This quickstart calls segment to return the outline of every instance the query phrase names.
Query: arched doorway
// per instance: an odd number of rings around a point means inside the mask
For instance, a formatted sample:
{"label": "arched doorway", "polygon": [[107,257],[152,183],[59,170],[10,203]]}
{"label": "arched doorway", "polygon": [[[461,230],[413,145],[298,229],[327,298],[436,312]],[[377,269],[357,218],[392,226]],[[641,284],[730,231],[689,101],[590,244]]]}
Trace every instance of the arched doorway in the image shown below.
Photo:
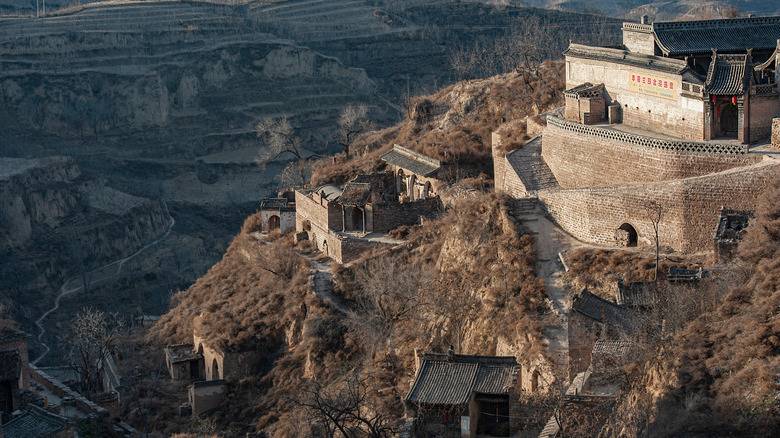
{"label": "arched doorway", "polygon": [[5,414],[3,418],[6,419],[10,419],[12,411],[14,411],[13,406],[13,389],[12,384],[10,380],[0,381],[0,410]]}
{"label": "arched doorway", "polygon": [[431,186],[430,182],[426,182],[424,187],[423,198],[427,199],[428,198],[432,197]]}
{"label": "arched doorway", "polygon": [[269,218],[268,223],[268,231],[271,232],[271,231],[280,229],[280,217],[277,215],[273,215]]}
{"label": "arched doorway", "polygon": [[731,103],[728,103],[720,107],[720,122],[721,132],[723,137],[735,138],[738,137],[738,111],[737,106]]}
{"label": "arched doorway", "polygon": [[638,240],[638,234],[636,230],[632,225],[628,223],[623,223],[616,232],[616,240],[618,246],[631,247],[636,247]]}
{"label": "arched doorway", "polygon": [[215,380],[220,379],[219,368],[216,358],[214,358],[212,362],[212,380]]}

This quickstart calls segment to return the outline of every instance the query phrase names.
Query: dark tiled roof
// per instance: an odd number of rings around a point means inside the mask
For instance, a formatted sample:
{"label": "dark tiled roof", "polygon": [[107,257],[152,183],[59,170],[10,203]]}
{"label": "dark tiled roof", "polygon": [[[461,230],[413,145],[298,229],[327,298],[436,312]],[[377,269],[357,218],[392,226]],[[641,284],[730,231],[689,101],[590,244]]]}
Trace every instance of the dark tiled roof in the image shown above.
{"label": "dark tiled roof", "polygon": [[68,425],[67,419],[48,412],[41,408],[34,405],[28,405],[27,411],[20,416],[3,425],[3,431],[5,438],[37,438],[49,436],[65,429]]}
{"label": "dark tiled roof", "polygon": [[745,93],[748,77],[750,69],[748,65],[750,56],[746,55],[727,55],[715,54],[713,61],[710,65],[707,78],[705,82],[705,91],[711,94],[722,95],[741,95]]}
{"label": "dark tiled roof", "polygon": [[288,200],[285,198],[265,198],[261,200],[261,209],[266,208],[277,208],[284,207],[288,205]]}
{"label": "dark tiled roof", "polygon": [[633,343],[629,341],[611,340],[600,340],[595,343],[592,352],[593,355],[600,354],[618,356],[625,356],[629,352],[633,345]]}
{"label": "dark tiled roof", "polygon": [[616,299],[617,305],[628,306],[634,306],[651,307],[657,304],[657,282],[633,282],[626,284],[619,281],[617,285],[618,289]]}
{"label": "dark tiled roof", "polygon": [[194,351],[194,344],[176,344],[174,345],[170,345],[165,348],[165,353],[169,362],[173,364],[183,362],[188,362],[194,360],[198,360],[203,357],[201,353]]}
{"label": "dark tiled roof", "polygon": [[575,44],[571,44],[563,55],[581,58],[600,60],[674,74],[681,74],[688,70],[687,63],[683,60],[629,52],[626,50],[601,47],[597,47]]}
{"label": "dark tiled roof", "polygon": [[609,301],[602,299],[586,290],[574,297],[572,306],[574,310],[597,321],[620,328],[627,332],[634,332],[634,311],[627,309]]}
{"label": "dark tiled roof", "polygon": [[19,378],[21,360],[17,351],[14,350],[10,351],[0,351],[0,381],[7,380],[15,380]]}
{"label": "dark tiled roof", "polygon": [[657,22],[652,25],[656,43],[663,53],[668,56],[709,53],[712,48],[720,52],[743,52],[748,49],[761,50],[770,50],[775,48],[780,37],[780,17],[754,17],[748,18],[671,22]]}
{"label": "dark tiled roof", "polygon": [[465,405],[469,400],[472,393],[496,395],[507,394],[517,374],[519,366],[513,357],[472,356],[462,355],[454,355],[452,361],[448,360],[448,356],[439,354],[427,354],[423,357],[411,388],[406,397],[407,401],[419,404],[444,405]]}
{"label": "dark tiled roof", "polygon": [[363,183],[351,182],[346,184],[342,193],[339,199],[340,203],[345,206],[364,206],[369,200],[371,193],[371,185],[368,183]]}
{"label": "dark tiled roof", "polygon": [[715,238],[716,241],[729,241],[736,242],[740,240],[749,224],[750,220],[754,217],[754,210],[729,210],[723,209],[716,229]]}
{"label": "dark tiled roof", "polygon": [[693,281],[700,280],[702,277],[704,272],[702,268],[694,269],[686,269],[670,267],[667,277],[668,281]]}
{"label": "dark tiled roof", "polygon": [[410,150],[395,143],[393,150],[383,155],[381,159],[389,164],[399,167],[414,174],[422,176],[430,176],[437,172],[441,167],[441,162],[437,160]]}

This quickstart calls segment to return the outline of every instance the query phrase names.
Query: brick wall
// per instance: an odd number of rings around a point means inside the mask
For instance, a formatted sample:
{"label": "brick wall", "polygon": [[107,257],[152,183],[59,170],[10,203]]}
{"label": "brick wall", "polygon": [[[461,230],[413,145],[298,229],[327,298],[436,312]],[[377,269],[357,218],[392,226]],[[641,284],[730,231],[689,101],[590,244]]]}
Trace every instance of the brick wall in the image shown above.
{"label": "brick wall", "polygon": [[491,140],[492,146],[492,159],[494,167],[494,186],[498,192],[504,188],[505,171],[504,156],[505,154],[503,150],[503,140],[501,135],[497,131],[493,131]]}
{"label": "brick wall", "polygon": [[568,323],[569,364],[568,375],[569,380],[573,379],[576,374],[587,369],[591,362],[591,357],[593,348],[597,339],[597,333],[599,330],[599,323],[587,317],[576,312],[572,311],[569,316]]}
{"label": "brick wall", "polygon": [[646,54],[653,55],[655,50],[655,39],[653,34],[643,26],[634,24],[633,26],[629,25],[623,27],[623,45],[627,47],[629,51]]}
{"label": "brick wall", "polygon": [[762,139],[770,138],[772,129],[772,122],[774,117],[780,116],[780,102],[777,96],[750,96],[749,105],[750,133],[750,137],[751,141]]}
{"label": "brick wall", "polygon": [[329,203],[325,200],[321,199],[319,195],[315,193],[309,196],[305,193],[295,191],[296,213],[296,231],[303,231],[303,224],[306,220],[323,228],[328,228],[338,230],[342,230],[343,222],[341,207],[337,205]]}
{"label": "brick wall", "polygon": [[364,252],[370,249],[387,245],[382,243],[346,237],[312,223],[311,226],[310,239],[316,243],[319,250],[338,263],[347,263],[356,259]]}
{"label": "brick wall", "polygon": [[[594,127],[587,127],[581,133],[574,130],[584,126],[564,121],[555,124],[556,119],[551,117],[543,138],[542,155],[562,187],[570,188],[611,185],[638,182],[650,182],[676,179],[707,174],[760,161],[761,156],[750,154],[745,155],[699,152],[687,152],[665,149],[682,142],[666,142],[654,147],[660,140],[653,140],[652,145],[641,144],[647,141],[648,137],[628,136],[616,131]],[[716,145],[701,143],[690,143],[703,149],[709,148],[717,149]],[[731,148],[742,148],[734,144]],[[609,138],[617,135],[619,139]]]}
{"label": "brick wall", "polygon": [[761,196],[780,175],[780,165],[767,161],[760,164],[705,176],[665,182],[571,189],[549,189],[540,191],[539,196],[549,213],[560,226],[577,238],[587,242],[614,246],[615,232],[623,223],[629,223],[636,229],[640,246],[654,244],[654,235],[651,222],[647,218],[646,205],[650,200],[662,205],[664,213],[659,228],[659,238],[661,245],[687,252],[707,250],[711,249],[715,230],[722,206],[731,209],[755,209]]}
{"label": "brick wall", "polygon": [[404,225],[412,225],[418,223],[419,216],[432,216],[437,214],[440,210],[440,199],[436,197],[407,203],[397,204],[380,204],[372,206],[373,220],[373,230],[381,232],[388,231]]}
{"label": "brick wall", "polygon": [[0,343],[0,351],[16,351],[20,358],[20,377],[18,383],[18,389],[29,390],[30,384],[30,373],[27,343],[27,335],[23,332],[19,332],[17,336],[10,337],[7,341]]}

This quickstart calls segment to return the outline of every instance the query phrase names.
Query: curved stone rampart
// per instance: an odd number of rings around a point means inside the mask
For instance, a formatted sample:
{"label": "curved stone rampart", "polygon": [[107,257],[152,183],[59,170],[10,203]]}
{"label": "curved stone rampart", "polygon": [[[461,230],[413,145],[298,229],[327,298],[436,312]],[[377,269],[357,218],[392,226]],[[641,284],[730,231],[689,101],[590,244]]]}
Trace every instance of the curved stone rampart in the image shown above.
{"label": "curved stone rampart", "polygon": [[759,164],[698,177],[644,184],[630,184],[572,189],[548,189],[540,191],[538,196],[556,222],[564,229],[578,239],[590,243],[616,246],[615,231],[627,222],[637,230],[639,246],[654,244],[652,223],[648,220],[647,204],[656,202],[663,208],[663,216],[659,228],[660,244],[679,251],[692,252],[712,249],[715,228],[722,208],[755,210],[762,194],[780,177],[780,161],[770,160]]}
{"label": "curved stone rampart", "polygon": [[761,160],[761,156],[748,153],[748,147],[742,144],[667,140],[632,134],[611,129],[585,125],[564,120],[553,116],[549,116],[542,147],[542,156],[562,187],[571,188],[673,180],[710,174],[737,167],[755,164]]}

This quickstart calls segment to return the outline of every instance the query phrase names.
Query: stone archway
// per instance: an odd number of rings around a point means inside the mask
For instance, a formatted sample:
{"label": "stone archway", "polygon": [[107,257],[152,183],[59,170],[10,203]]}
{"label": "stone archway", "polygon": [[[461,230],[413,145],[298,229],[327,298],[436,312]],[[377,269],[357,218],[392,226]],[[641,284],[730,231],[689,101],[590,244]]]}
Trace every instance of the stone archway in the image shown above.
{"label": "stone archway", "polygon": [[212,379],[210,380],[216,380],[220,379],[219,368],[219,366],[216,358],[215,357],[212,361],[212,366],[211,373]]}
{"label": "stone archway", "polygon": [[638,240],[638,234],[635,228],[631,224],[627,223],[624,223],[616,230],[615,235],[616,245],[623,247],[636,247]]}
{"label": "stone archway", "polygon": [[274,230],[279,230],[280,228],[280,217],[277,215],[272,215],[268,220],[268,231],[270,232]]}

